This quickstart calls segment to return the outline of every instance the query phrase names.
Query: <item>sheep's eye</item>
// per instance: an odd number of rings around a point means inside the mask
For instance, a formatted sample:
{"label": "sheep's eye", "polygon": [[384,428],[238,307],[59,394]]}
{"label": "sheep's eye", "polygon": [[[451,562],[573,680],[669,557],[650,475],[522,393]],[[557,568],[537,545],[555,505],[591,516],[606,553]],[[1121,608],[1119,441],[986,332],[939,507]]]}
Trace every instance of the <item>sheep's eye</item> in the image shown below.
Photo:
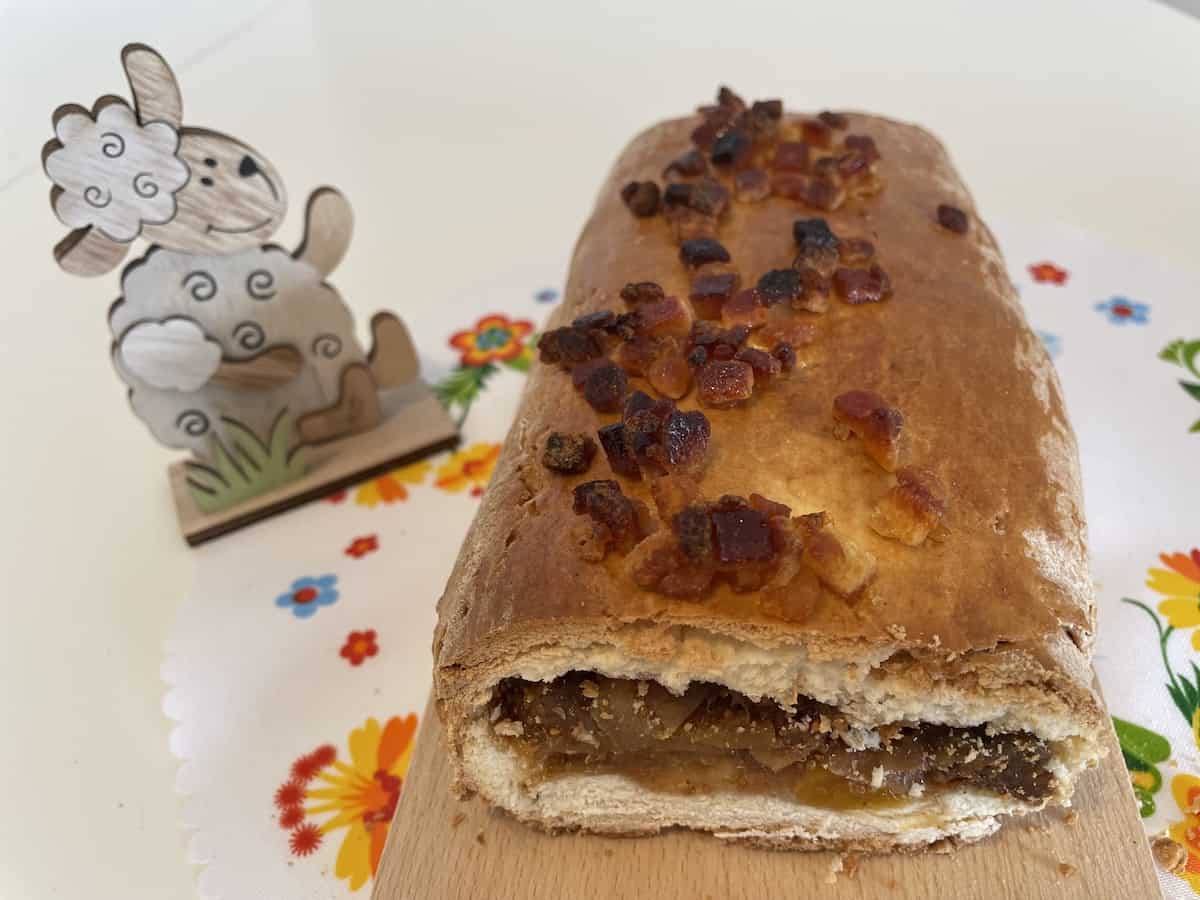
{"label": "sheep's eye", "polygon": [[213,179],[207,176],[205,176],[200,179],[201,184],[207,187],[210,187],[214,184]]}
{"label": "sheep's eye", "polygon": [[205,165],[211,168],[215,168],[217,165],[217,161],[210,157],[206,157],[203,161]]}

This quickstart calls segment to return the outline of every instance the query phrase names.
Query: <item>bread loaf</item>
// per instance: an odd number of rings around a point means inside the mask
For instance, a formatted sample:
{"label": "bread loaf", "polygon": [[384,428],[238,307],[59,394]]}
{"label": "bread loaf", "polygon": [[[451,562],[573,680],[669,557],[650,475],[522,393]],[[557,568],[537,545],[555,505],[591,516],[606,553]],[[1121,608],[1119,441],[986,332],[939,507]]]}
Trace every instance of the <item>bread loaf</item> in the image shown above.
{"label": "bread loaf", "polygon": [[620,154],[577,245],[562,305],[551,317],[517,417],[443,596],[434,644],[436,695],[457,787],[542,828],[640,835],[679,825],[765,846],[913,850],[978,839],[997,829],[1001,816],[1069,802],[1078,774],[1096,761],[1104,715],[1089,672],[1094,620],[1076,446],[1052,364],[1024,318],[997,247],[939,141],[919,127],[861,114],[783,115],[776,101],[747,106],[725,90],[716,105],[644,131]]}

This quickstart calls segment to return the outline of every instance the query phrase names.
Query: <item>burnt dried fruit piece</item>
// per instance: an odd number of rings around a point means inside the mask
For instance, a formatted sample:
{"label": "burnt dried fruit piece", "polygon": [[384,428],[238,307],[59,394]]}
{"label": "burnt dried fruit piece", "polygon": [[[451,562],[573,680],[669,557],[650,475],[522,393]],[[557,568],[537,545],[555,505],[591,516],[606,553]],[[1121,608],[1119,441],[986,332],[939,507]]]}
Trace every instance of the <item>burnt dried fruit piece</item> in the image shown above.
{"label": "burnt dried fruit piece", "polygon": [[941,203],[937,208],[937,220],[942,227],[956,234],[965,234],[969,227],[969,221],[966,213],[957,207]]}
{"label": "burnt dried fruit piece", "polygon": [[612,361],[604,360],[598,365],[590,366],[582,383],[582,389],[585,400],[598,412],[612,413],[620,409],[628,388],[628,377],[624,371]]}
{"label": "burnt dried fruit piece", "polygon": [[655,473],[677,472],[697,476],[704,466],[711,430],[707,417],[700,411],[681,412],[670,399],[655,401],[641,391],[632,393],[626,403],[622,421],[600,428],[598,436],[613,472],[640,481],[644,467]]}
{"label": "burnt dried fruit piece", "polygon": [[724,360],[716,359],[708,362],[695,373],[699,402],[705,406],[720,408],[731,407],[750,398],[754,387],[754,369],[747,363],[737,360]]}
{"label": "burnt dried fruit piece", "polygon": [[718,561],[725,563],[736,563],[767,560],[774,554],[767,516],[751,507],[739,498],[721,498],[711,516],[715,536]]}
{"label": "burnt dried fruit piece", "polygon": [[662,461],[670,468],[685,471],[695,471],[702,465],[706,456],[711,433],[711,426],[706,416],[698,410],[686,411],[673,410],[663,424],[661,435]]}
{"label": "burnt dried fruit piece", "polygon": [[772,356],[779,361],[781,367],[781,371],[788,372],[795,368],[797,361],[797,357],[794,348],[790,343],[784,342],[779,342],[770,351]]}
{"label": "burnt dried fruit piece", "polygon": [[616,314],[610,310],[602,310],[591,313],[578,317],[572,321],[571,326],[574,328],[581,328],[585,329],[596,328],[604,330],[613,325],[616,319]]}
{"label": "burnt dried fruit piece", "polygon": [[910,546],[920,546],[939,525],[946,511],[945,489],[935,474],[925,469],[906,467],[896,471],[897,483],[874,508],[869,523],[870,527],[881,536],[894,539]]}
{"label": "burnt dried fruit piece", "polygon": [[770,195],[771,189],[770,177],[767,172],[761,169],[748,169],[735,174],[733,182],[735,199],[741,202],[751,203],[763,201]]}
{"label": "burnt dried fruit piece", "polygon": [[658,211],[660,203],[660,190],[657,184],[651,181],[634,181],[626,184],[621,191],[621,196],[626,205],[635,216],[642,217],[649,217],[655,215]]}
{"label": "burnt dried fruit piece", "polygon": [[840,241],[823,218],[797,219],[793,224],[793,236],[797,247],[796,266],[807,265],[824,274],[828,274],[838,259]]}
{"label": "burnt dried fruit piece", "polygon": [[872,264],[869,269],[839,268],[833,273],[833,285],[839,296],[846,302],[853,305],[881,302],[892,295],[892,287],[890,277],[878,264]]}
{"label": "burnt dried fruit piece", "polygon": [[656,300],[661,300],[665,295],[661,286],[654,282],[644,281],[646,282],[628,283],[620,290],[620,296],[630,307],[636,307],[644,303]]}
{"label": "burnt dried fruit piece", "polygon": [[694,503],[686,507],[673,518],[671,526],[677,537],[680,551],[690,560],[699,561],[712,559],[714,551],[713,523],[706,504]]}
{"label": "burnt dried fruit piece", "polygon": [[782,118],[783,112],[783,101],[780,99],[770,99],[754,101],[750,110],[753,113],[757,113],[770,120],[778,120]]}
{"label": "burnt dried fruit piece", "polygon": [[680,257],[684,264],[691,268],[698,268],[704,265],[715,262],[730,262],[731,257],[727,249],[717,240],[710,238],[699,238],[683,241],[680,250]]}
{"label": "burnt dried fruit piece", "polygon": [[753,147],[753,142],[749,134],[743,128],[731,128],[721,134],[713,141],[710,156],[712,163],[719,167],[739,167],[745,164],[750,157]]}
{"label": "burnt dried fruit piece", "polygon": [[736,112],[742,112],[746,107],[745,101],[728,86],[722,85],[718,88],[717,101],[719,107],[731,109]]}
{"label": "burnt dried fruit piece", "polygon": [[542,458],[543,465],[548,469],[564,474],[580,474],[587,471],[596,453],[596,443],[587,435],[558,432],[552,432],[547,439]]}
{"label": "burnt dried fruit piece", "polygon": [[776,171],[801,173],[807,171],[809,167],[809,145],[802,141],[787,141],[777,144],[772,166]]}
{"label": "burnt dried fruit piece", "polygon": [[689,297],[696,315],[700,319],[716,320],[720,318],[722,305],[736,292],[740,279],[736,272],[700,275],[693,281]]}
{"label": "burnt dried fruit piece", "polygon": [[848,118],[842,114],[830,111],[822,111],[817,117],[821,122],[834,129],[842,130],[847,128],[849,123]]}
{"label": "burnt dried fruit piece", "polygon": [[793,268],[771,270],[761,276],[756,286],[756,291],[763,304],[768,307],[779,303],[792,301],[802,296],[803,288],[800,272]]}
{"label": "burnt dried fruit piece", "polygon": [[884,398],[876,393],[864,390],[852,390],[836,397],[833,404],[833,416],[835,423],[835,433],[839,438],[846,439],[852,434],[859,437],[867,454],[886,471],[895,471],[899,462],[900,440],[904,426],[904,417],[899,409],[888,404]]}
{"label": "burnt dried fruit piece", "polygon": [[538,341],[539,359],[545,363],[556,363],[568,369],[583,363],[603,356],[605,349],[603,333],[590,329],[569,326],[554,329],[543,334]]}
{"label": "burnt dried fruit piece", "polygon": [[846,192],[832,177],[818,176],[811,180],[805,193],[801,200],[811,206],[824,211],[835,211],[845,202]]}
{"label": "burnt dried fruit piece", "polygon": [[802,289],[799,296],[790,301],[793,309],[816,313],[823,313],[828,310],[831,287],[831,281],[816,269],[802,263],[797,266]]}
{"label": "burnt dried fruit piece", "polygon": [[782,363],[771,354],[761,349],[747,347],[738,351],[734,358],[750,365],[754,373],[754,381],[756,386],[764,386],[782,372]]}
{"label": "burnt dried fruit piece", "polygon": [[588,559],[602,559],[608,551],[627,552],[647,533],[648,511],[643,503],[625,496],[616,480],[594,480],[575,486],[573,493],[573,511],[578,515],[585,515],[591,520],[590,541],[580,549]]}
{"label": "burnt dried fruit piece", "polygon": [[708,164],[703,154],[694,148],[687,151],[668,165],[664,170],[662,174],[664,178],[674,174],[686,177],[693,177],[705,174],[708,170]]}
{"label": "burnt dried fruit piece", "polygon": [[638,481],[643,476],[623,421],[604,426],[598,430],[598,437],[609,464],[614,473]]}
{"label": "burnt dried fruit piece", "polygon": [[662,206],[666,215],[673,216],[685,209],[716,219],[727,209],[729,201],[729,191],[716,179],[705,177],[694,183],[672,183],[667,186],[663,199]]}

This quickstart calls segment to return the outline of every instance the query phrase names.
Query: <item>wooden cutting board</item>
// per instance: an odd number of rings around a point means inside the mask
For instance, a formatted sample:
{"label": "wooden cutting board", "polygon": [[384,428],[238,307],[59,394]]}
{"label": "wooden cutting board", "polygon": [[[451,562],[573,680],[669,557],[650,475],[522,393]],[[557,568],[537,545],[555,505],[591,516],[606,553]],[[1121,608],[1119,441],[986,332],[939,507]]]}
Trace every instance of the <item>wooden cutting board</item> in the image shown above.
{"label": "wooden cutting board", "polygon": [[585,898],[652,898],[656,900],[744,900],[764,898],[923,900],[950,898],[954,900],[1149,900],[1160,896],[1156,874],[1115,736],[1108,731],[1109,754],[1097,770],[1084,775],[1074,801],[1078,819],[1069,824],[1061,809],[1010,822],[993,838],[947,855],[863,857],[853,877],[831,875],[835,854],[776,852],[724,845],[707,836],[682,831],[640,839],[571,835],[546,836],[488,808],[477,798],[460,802],[451,796],[441,728],[431,703],[426,711],[400,801],[377,874],[372,900],[581,900]]}

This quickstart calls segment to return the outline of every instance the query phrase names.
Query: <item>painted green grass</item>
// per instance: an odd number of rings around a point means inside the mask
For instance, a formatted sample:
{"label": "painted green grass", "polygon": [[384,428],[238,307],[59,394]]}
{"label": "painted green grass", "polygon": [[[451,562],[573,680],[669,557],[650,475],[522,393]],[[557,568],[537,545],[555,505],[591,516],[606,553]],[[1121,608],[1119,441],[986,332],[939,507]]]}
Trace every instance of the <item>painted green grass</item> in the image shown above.
{"label": "painted green grass", "polygon": [[306,468],[302,446],[289,451],[288,447],[292,434],[292,423],[285,410],[276,418],[266,444],[243,425],[230,419],[221,419],[225,429],[225,438],[213,435],[212,462],[188,461],[186,481],[194,503],[203,513],[214,513],[292,481],[304,474]]}

